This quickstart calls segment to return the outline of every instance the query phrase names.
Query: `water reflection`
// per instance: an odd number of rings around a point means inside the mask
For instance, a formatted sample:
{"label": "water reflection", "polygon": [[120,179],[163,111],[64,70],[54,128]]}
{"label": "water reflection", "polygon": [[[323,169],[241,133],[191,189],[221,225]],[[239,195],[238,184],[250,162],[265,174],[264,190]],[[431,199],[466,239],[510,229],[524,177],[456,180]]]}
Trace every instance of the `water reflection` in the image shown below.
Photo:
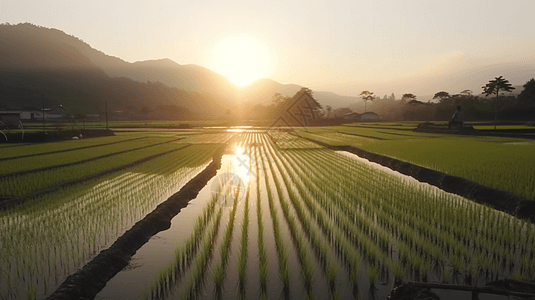
{"label": "water reflection", "polygon": [[210,189],[213,195],[218,195],[220,200],[219,203],[224,206],[231,206],[233,201],[237,196],[239,200],[245,195],[246,189],[250,182],[251,177],[256,175],[253,170],[253,162],[251,157],[243,146],[238,144],[233,147],[233,155],[224,155],[223,164],[221,169],[223,172],[216,176],[212,182]]}
{"label": "water reflection", "polygon": [[254,127],[252,126],[234,126],[228,129],[227,128],[227,132],[233,132],[240,133],[244,132],[248,129],[250,129]]}
{"label": "water reflection", "polygon": [[233,172],[242,179],[245,185],[248,185],[251,176],[255,176],[253,168],[253,161],[250,155],[247,153],[245,148],[237,144],[234,149],[234,153],[235,157],[233,161]]}

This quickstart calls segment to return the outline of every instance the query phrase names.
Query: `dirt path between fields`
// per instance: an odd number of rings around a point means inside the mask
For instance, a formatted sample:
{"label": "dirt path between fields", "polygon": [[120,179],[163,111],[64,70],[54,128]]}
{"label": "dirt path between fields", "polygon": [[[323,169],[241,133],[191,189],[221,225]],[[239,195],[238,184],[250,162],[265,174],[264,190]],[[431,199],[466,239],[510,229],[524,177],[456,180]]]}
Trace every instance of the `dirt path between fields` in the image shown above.
{"label": "dirt path between fields", "polygon": [[524,219],[528,219],[535,224],[535,201],[524,198],[505,191],[485,186],[476,182],[460,177],[449,175],[441,172],[416,165],[382,155],[370,152],[351,146],[332,146],[309,138],[301,137],[305,139],[323,146],[330,149],[350,152],[368,160],[379,164],[414,178],[421,182],[425,182],[448,192],[456,194],[481,204],[486,204],[496,209]]}
{"label": "dirt path between fields", "polygon": [[187,206],[188,202],[196,197],[201,189],[206,186],[209,180],[216,175],[221,166],[221,161],[225,146],[216,151],[212,162],[202,171],[176,193],[170,197],[126,232],[109,248],[100,252],[96,257],[77,272],[67,277],[63,283],[46,299],[92,299],[103,289],[107,282],[128,265],[131,258],[150,238],[159,232],[170,228],[172,218],[179,213],[181,209]]}

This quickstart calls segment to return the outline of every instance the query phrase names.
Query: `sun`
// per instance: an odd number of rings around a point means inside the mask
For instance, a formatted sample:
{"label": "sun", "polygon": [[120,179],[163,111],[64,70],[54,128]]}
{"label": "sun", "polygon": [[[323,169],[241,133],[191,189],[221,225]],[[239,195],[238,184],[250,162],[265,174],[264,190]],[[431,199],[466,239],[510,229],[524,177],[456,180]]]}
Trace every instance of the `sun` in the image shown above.
{"label": "sun", "polygon": [[213,54],[213,59],[214,71],[223,75],[235,84],[240,87],[250,84],[256,80],[267,76],[270,68],[270,56],[266,47],[263,41],[248,35],[233,35],[222,40],[214,47]]}

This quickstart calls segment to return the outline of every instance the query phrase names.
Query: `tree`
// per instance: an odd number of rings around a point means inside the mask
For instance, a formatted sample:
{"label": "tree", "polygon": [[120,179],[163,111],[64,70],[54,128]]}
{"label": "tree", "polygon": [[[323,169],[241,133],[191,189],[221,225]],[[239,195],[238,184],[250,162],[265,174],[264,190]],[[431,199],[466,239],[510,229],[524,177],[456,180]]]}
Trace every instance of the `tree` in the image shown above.
{"label": "tree", "polygon": [[284,102],[286,98],[282,94],[278,93],[276,93],[272,96],[271,101],[277,106]]}
{"label": "tree", "polygon": [[333,111],[334,118],[343,118],[345,115],[354,112],[351,109],[347,108],[338,108]]}
{"label": "tree", "polygon": [[526,103],[526,104],[531,102],[535,104],[535,79],[533,78],[532,78],[523,85],[524,88],[520,94],[519,93],[518,100],[521,102]]}
{"label": "tree", "polygon": [[308,95],[308,99],[312,101],[312,103],[309,103],[313,111],[312,112],[313,115],[320,116],[322,115],[322,106],[313,96],[313,91],[310,89],[306,87],[303,87],[294,97],[301,93],[304,93]]}
{"label": "tree", "polygon": [[431,105],[431,103],[427,103],[416,100],[410,100],[407,104],[416,106],[419,105]]}
{"label": "tree", "polygon": [[332,110],[332,107],[329,105],[328,104],[325,108],[325,109],[327,113],[327,118],[329,118],[331,114]]}
{"label": "tree", "polygon": [[509,80],[504,79],[503,76],[498,76],[500,77],[495,77],[495,80],[490,80],[486,85],[482,87],[483,89],[483,93],[487,96],[491,94],[496,93],[495,109],[495,124],[494,128],[496,131],[497,119],[498,105],[499,95],[499,90],[511,92],[514,88],[515,89],[508,81]]}
{"label": "tree", "polygon": [[404,93],[401,99],[402,102],[409,102],[413,100],[416,100],[416,95],[415,95],[411,93],[406,93],[405,95]]}
{"label": "tree", "polygon": [[440,101],[438,102],[443,102],[445,99],[450,98],[450,94],[448,92],[442,91],[440,92],[438,92],[434,95],[433,99],[437,99]]}
{"label": "tree", "polygon": [[365,113],[366,111],[366,105],[367,101],[372,101],[376,98],[375,97],[372,92],[365,90],[366,91],[362,91],[359,96],[360,96],[365,103]]}
{"label": "tree", "polygon": [[471,90],[467,89],[468,90],[464,90],[460,92],[461,95],[468,96],[466,97],[472,96],[473,92]]}

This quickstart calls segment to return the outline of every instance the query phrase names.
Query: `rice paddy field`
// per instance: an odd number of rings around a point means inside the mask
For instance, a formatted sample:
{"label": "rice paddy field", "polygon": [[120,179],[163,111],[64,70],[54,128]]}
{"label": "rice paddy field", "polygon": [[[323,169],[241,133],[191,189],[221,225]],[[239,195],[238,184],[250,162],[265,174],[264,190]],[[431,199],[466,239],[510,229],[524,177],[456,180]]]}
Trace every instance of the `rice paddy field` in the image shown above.
{"label": "rice paddy field", "polygon": [[[327,149],[302,137],[334,145],[349,145],[395,157],[496,186],[533,199],[534,173],[532,168],[534,143],[530,140],[451,137],[417,133],[394,126],[347,126],[302,129],[293,133],[248,129],[212,129],[181,131],[122,132],[110,137],[34,145],[24,144],[0,148],[0,199],[24,199],[21,205],[0,209],[0,299],[45,299],[70,275],[80,269],[136,223],[184,186],[213,160],[217,149],[227,147],[219,171],[189,204],[174,217],[170,228],[155,235],[131,258],[129,266],[120,272],[96,295],[96,299],[384,299],[395,285],[412,281],[482,286],[493,280],[508,278],[532,281],[535,276],[535,229],[532,223],[443,191],[362,159],[351,153]],[[441,299],[471,299],[470,293],[450,292],[441,295]],[[481,295],[479,299],[511,299],[506,297]],[[496,157],[507,161],[511,170],[495,161]],[[469,149],[479,155],[461,154]]]}

